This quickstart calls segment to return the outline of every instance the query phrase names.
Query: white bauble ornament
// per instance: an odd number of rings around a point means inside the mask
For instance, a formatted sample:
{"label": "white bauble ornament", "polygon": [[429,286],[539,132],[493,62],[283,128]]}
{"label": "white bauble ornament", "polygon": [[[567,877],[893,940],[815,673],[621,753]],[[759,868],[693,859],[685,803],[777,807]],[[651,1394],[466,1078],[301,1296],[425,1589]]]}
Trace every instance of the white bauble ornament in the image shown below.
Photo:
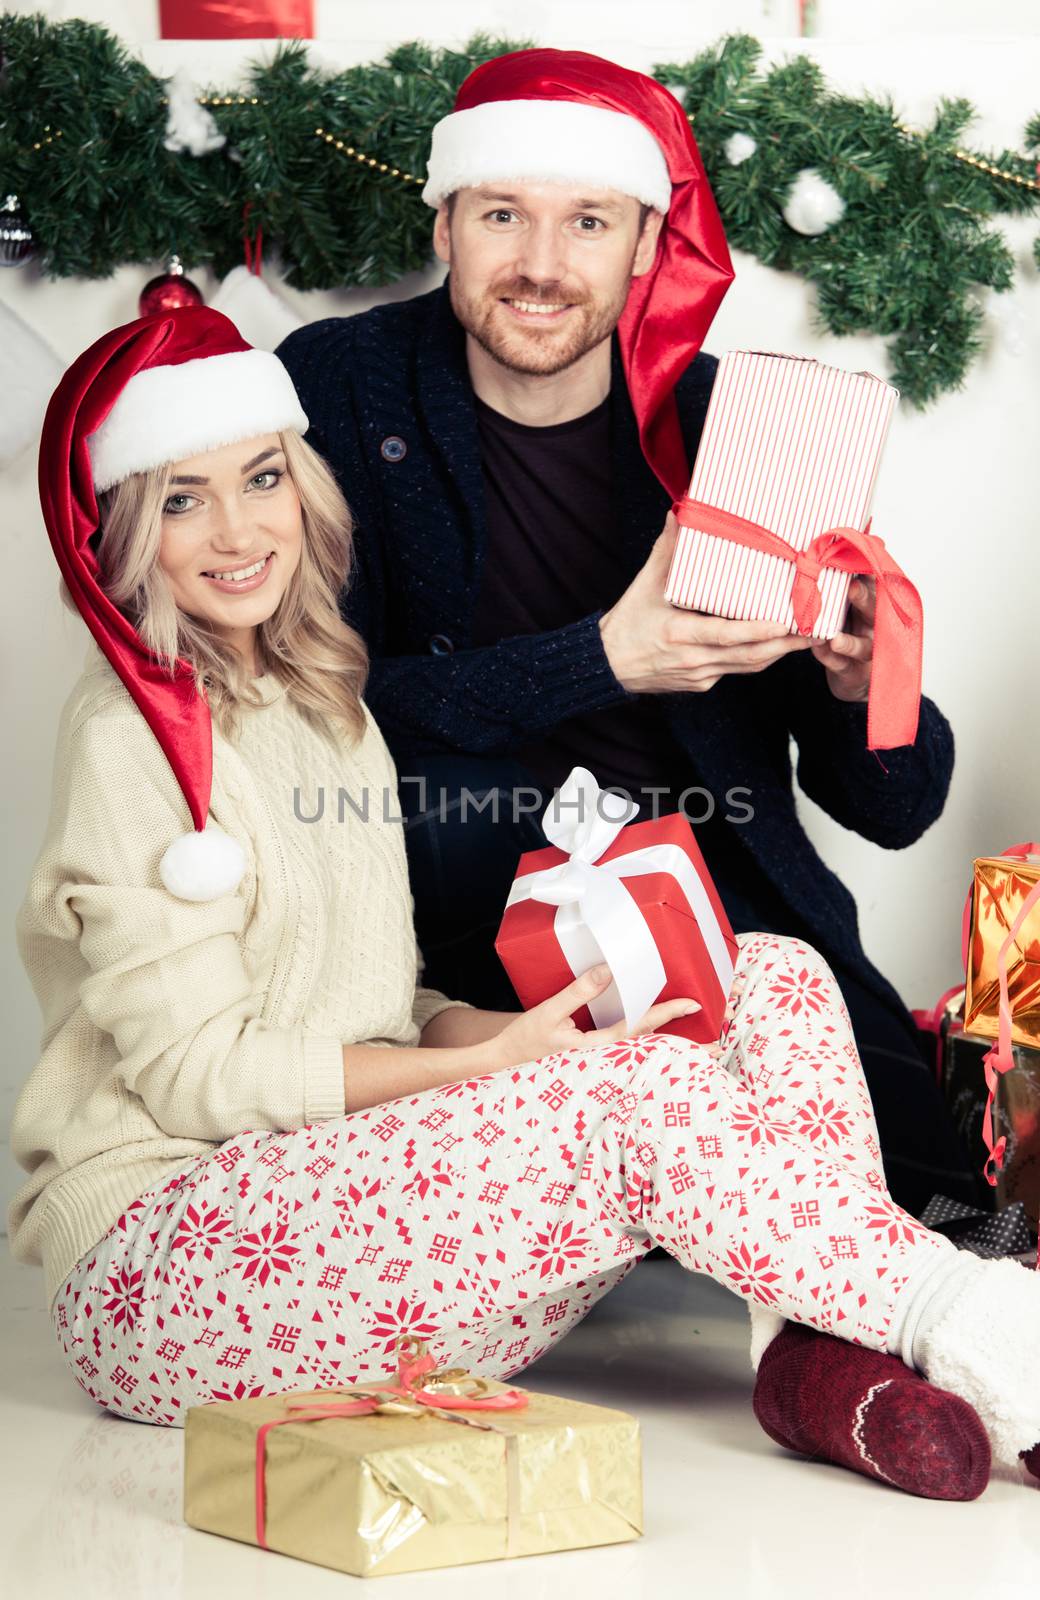
{"label": "white bauble ornament", "polygon": [[246,857],[242,846],[228,834],[210,824],[203,832],[193,831],[176,838],[168,847],[161,858],[159,869],[161,880],[168,891],[178,899],[195,902],[209,902],[231,893],[239,886],[246,869]]}
{"label": "white bauble ornament", "polygon": [[757,151],[757,141],[749,135],[742,132],[735,132],[726,142],[723,148],[726,159],[729,164],[736,166],[741,164],[752,156]]}
{"label": "white bauble ornament", "polygon": [[51,348],[14,310],[0,302],[0,466],[7,464],[38,437],[47,403],[64,370],[63,363]]}
{"label": "white bauble ornament", "polygon": [[823,233],[843,216],[846,203],[829,182],[815,169],[808,168],[797,173],[782,210],[783,218],[792,229],[804,235],[815,236]]}
{"label": "white bauble ornament", "polygon": [[248,343],[257,348],[273,352],[288,334],[303,325],[303,319],[280,297],[271,290],[261,276],[251,271],[245,266],[238,266],[228,274],[209,303],[211,307],[228,316]]}

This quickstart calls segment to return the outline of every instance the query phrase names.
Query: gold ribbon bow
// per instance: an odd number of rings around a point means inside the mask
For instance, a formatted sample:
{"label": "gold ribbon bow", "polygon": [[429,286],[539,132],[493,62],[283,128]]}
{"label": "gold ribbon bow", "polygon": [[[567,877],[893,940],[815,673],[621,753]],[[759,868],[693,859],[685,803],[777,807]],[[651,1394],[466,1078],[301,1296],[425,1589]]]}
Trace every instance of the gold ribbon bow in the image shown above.
{"label": "gold ribbon bow", "polygon": [[487,1382],[460,1368],[437,1370],[425,1342],[414,1335],[402,1335],[397,1342],[398,1369],[395,1380],[366,1389],[331,1391],[329,1400],[308,1404],[287,1404],[286,1415],[263,1423],[257,1431],[255,1488],[256,1543],[266,1550],[266,1440],[272,1430],[290,1423],[374,1415],[438,1416],[443,1420],[498,1433],[504,1440],[507,1512],[506,1557],[516,1554],[519,1529],[519,1462],[516,1436],[470,1413],[521,1409],[528,1404],[528,1394],[512,1389],[490,1394]]}

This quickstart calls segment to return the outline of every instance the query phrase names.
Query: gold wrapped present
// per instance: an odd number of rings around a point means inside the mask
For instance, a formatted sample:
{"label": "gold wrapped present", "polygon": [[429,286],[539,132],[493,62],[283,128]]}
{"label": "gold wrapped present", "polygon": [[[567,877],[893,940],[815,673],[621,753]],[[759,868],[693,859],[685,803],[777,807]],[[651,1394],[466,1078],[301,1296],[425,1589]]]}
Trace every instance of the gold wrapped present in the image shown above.
{"label": "gold wrapped present", "polygon": [[996,1040],[999,1035],[1002,951],[1006,968],[1007,1002],[1010,1013],[1012,1043],[1040,1048],[1040,845],[1028,844],[1014,847],[1002,856],[975,860],[967,945],[964,1033]]}
{"label": "gold wrapped present", "polygon": [[299,1393],[195,1407],[186,1414],[184,1518],[191,1526],[357,1575],[376,1576],[619,1542],[638,1537],[643,1526],[639,1423],[626,1413],[479,1380],[459,1371],[437,1373],[420,1340],[401,1340],[398,1380],[352,1390]]}

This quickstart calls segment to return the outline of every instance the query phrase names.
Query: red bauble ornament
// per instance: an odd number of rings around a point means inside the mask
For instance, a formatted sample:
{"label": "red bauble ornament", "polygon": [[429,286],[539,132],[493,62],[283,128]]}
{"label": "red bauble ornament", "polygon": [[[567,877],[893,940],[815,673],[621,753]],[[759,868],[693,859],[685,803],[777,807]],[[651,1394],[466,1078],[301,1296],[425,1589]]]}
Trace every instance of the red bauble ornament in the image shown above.
{"label": "red bauble ornament", "polygon": [[198,306],[203,304],[203,297],[197,286],[185,275],[183,265],[177,255],[172,255],[167,262],[166,271],[150,280],[142,290],[139,300],[139,312],[141,316],[156,312],[164,312],[188,306]]}

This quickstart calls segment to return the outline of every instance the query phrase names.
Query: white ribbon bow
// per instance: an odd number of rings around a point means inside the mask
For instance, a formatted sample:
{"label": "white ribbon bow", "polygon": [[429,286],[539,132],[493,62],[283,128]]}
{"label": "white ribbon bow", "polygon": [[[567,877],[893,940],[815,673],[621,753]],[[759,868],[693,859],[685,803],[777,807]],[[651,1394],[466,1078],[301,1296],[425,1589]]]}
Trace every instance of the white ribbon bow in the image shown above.
{"label": "white ribbon bow", "polygon": [[667,980],[664,964],[643,914],[622,879],[648,873],[666,873],[677,881],[695,918],[724,994],[728,993],[734,971],[729,951],[704,885],[689,856],[674,844],[648,846],[607,862],[598,860],[623,829],[630,805],[624,796],[600,789],[594,775],[585,768],[575,767],[544,814],[542,825],[547,838],[570,859],[558,865],[515,879],[505,906],[531,899],[558,906],[553,931],[575,978],[603,961],[610,967],[613,982],[588,1005],[596,1027],[608,1027],[621,1020],[634,1027],[658,997]]}

